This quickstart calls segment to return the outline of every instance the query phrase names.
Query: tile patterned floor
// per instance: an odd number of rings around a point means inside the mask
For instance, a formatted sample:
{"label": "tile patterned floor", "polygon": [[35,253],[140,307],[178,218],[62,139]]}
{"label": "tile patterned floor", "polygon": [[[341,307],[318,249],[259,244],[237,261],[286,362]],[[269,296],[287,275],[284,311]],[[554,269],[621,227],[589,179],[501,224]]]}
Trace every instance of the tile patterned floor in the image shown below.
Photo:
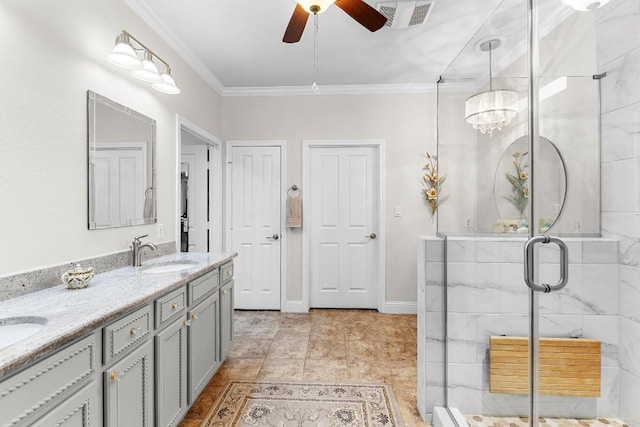
{"label": "tile patterned floor", "polygon": [[393,387],[404,423],[406,427],[430,426],[420,420],[416,407],[416,316],[383,314],[370,310],[313,310],[306,314],[299,314],[264,311],[235,311],[235,342],[228,355],[227,359],[187,414],[179,427],[194,427],[199,425],[228,379],[313,380],[324,381],[381,381],[390,383]]}
{"label": "tile patterned floor", "polygon": [[[548,418],[539,418],[539,425],[542,427],[631,427],[619,419],[594,419],[590,420],[584,419],[570,419]],[[490,417],[475,415],[466,415],[466,420],[470,427],[528,427],[528,419],[516,417]]]}

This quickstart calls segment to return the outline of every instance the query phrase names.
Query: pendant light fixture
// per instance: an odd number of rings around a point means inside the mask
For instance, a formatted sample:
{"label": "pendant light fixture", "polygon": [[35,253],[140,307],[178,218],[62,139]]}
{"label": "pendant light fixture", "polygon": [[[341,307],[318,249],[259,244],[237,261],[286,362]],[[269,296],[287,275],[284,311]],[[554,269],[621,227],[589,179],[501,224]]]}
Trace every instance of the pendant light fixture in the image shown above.
{"label": "pendant light fixture", "polygon": [[[161,59],[152,51],[131,35],[127,31],[123,30],[116,40],[116,44],[111,53],[107,56],[107,60],[114,65],[124,68],[132,70],[132,75],[138,79],[152,84],[152,88],[160,92],[167,94],[179,94],[180,90],[177,86],[171,74],[171,69],[168,63]],[[164,68],[164,73],[161,75],[157,67],[157,63],[161,64]]]}
{"label": "pendant light fixture", "polygon": [[314,80],[312,86],[312,90],[316,95],[320,94],[320,88],[317,84],[318,78],[319,59],[318,52],[318,18],[317,14],[314,14]]}
{"label": "pendant light fixture", "polygon": [[508,125],[517,114],[518,110],[518,95],[516,91],[505,89],[493,89],[492,80],[492,51],[500,47],[503,43],[502,39],[493,38],[482,42],[477,46],[480,51],[489,53],[489,90],[474,95],[468,98],[465,103],[465,120],[475,128],[479,130],[483,133],[487,133],[491,136],[494,130],[501,130],[504,126]]}

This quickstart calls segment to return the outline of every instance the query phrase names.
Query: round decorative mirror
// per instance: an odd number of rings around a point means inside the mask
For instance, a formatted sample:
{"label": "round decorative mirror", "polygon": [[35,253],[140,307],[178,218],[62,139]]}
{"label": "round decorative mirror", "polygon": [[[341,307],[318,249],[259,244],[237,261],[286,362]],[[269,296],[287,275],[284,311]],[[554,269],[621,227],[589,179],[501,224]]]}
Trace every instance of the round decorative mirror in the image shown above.
{"label": "round decorative mirror", "polygon": [[[493,228],[493,232],[528,232],[527,218],[529,198],[529,176],[530,172],[528,146],[528,136],[524,135],[509,145],[502,155],[497,165],[494,180],[494,197],[498,218]],[[565,202],[567,185],[566,170],[564,162],[556,146],[548,138],[540,137],[539,158],[536,159],[536,173],[541,179],[536,179],[536,194],[542,195],[536,198],[536,210],[539,218],[538,231],[545,232],[553,225],[560,215]]]}

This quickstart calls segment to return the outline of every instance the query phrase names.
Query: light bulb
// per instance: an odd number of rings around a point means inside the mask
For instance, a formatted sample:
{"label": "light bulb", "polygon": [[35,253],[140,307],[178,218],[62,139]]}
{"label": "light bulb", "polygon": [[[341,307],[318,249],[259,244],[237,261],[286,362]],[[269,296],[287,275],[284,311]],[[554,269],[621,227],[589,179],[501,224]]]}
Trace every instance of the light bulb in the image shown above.
{"label": "light bulb", "polygon": [[129,42],[129,39],[125,33],[123,33],[116,39],[116,44],[110,54],[107,56],[107,60],[111,63],[117,66],[128,69],[140,69],[143,65],[141,60],[137,56],[135,51]]}
{"label": "light bulb", "polygon": [[153,61],[152,53],[146,52],[145,54],[145,58],[142,62],[142,68],[133,71],[132,74],[135,77],[141,80],[152,83],[159,83],[163,81]]}
{"label": "light bulb", "polygon": [[178,94],[181,92],[175,83],[175,82],[171,75],[169,70],[161,76],[162,80],[161,82],[153,83],[152,88],[160,92],[167,94]]}

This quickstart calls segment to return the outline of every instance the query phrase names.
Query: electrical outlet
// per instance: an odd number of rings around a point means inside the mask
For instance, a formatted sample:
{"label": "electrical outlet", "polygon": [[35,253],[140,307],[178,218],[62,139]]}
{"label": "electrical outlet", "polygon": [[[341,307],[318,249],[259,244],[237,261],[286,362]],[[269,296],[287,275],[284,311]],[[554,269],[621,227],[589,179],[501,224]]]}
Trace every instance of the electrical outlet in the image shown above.
{"label": "electrical outlet", "polygon": [[402,207],[400,206],[395,206],[394,209],[394,217],[401,217],[402,215]]}
{"label": "electrical outlet", "polygon": [[164,236],[164,226],[162,223],[158,223],[157,228],[157,237],[159,238],[163,238]]}

